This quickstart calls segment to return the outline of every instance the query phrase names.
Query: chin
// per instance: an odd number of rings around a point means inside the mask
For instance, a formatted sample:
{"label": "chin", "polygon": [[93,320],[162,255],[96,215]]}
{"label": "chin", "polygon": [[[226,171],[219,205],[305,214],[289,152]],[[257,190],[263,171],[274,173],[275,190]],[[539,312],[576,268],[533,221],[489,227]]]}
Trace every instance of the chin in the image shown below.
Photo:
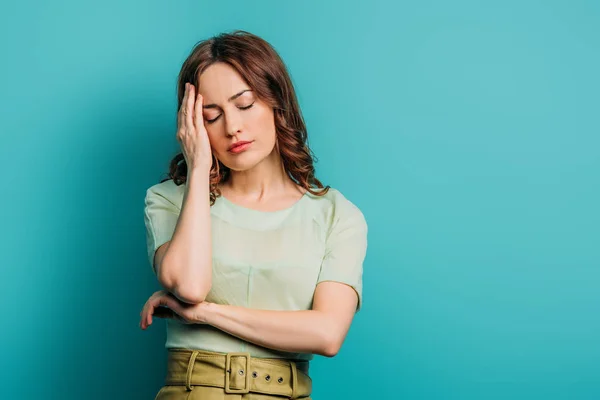
{"label": "chin", "polygon": [[221,161],[226,167],[233,171],[239,172],[251,169],[263,161],[264,157],[260,157],[258,158],[250,153],[246,153],[244,154],[236,155],[234,156],[228,155],[226,161]]}

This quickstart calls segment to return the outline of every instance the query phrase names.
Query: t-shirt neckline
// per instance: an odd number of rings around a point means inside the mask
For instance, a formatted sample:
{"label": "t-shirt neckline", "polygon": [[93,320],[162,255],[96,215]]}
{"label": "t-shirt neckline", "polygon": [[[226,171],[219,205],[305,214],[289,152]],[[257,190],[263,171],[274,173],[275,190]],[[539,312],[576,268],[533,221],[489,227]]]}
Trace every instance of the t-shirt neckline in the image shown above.
{"label": "t-shirt neckline", "polygon": [[230,207],[240,212],[258,215],[264,215],[264,216],[281,214],[289,212],[298,207],[305,199],[309,197],[310,191],[306,190],[300,199],[290,206],[283,209],[272,211],[264,211],[255,209],[240,205],[231,201],[221,194],[219,197]]}

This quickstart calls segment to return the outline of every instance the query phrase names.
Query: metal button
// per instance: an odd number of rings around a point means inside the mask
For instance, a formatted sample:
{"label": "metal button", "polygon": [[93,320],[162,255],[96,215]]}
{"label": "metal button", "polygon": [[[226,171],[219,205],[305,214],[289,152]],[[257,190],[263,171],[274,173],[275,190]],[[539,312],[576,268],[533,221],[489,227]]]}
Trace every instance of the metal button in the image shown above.
{"label": "metal button", "polygon": [[240,370],[239,371],[239,375],[244,375],[244,370],[242,369]]}
{"label": "metal button", "polygon": [[265,378],[266,381],[270,381],[270,375],[266,375]]}
{"label": "metal button", "polygon": [[258,374],[255,370],[253,373],[252,371],[252,376],[253,378],[257,378],[258,376]]}
{"label": "metal button", "polygon": [[279,377],[278,379],[278,383],[280,383],[280,384],[284,382],[282,381],[284,381],[282,377]]}

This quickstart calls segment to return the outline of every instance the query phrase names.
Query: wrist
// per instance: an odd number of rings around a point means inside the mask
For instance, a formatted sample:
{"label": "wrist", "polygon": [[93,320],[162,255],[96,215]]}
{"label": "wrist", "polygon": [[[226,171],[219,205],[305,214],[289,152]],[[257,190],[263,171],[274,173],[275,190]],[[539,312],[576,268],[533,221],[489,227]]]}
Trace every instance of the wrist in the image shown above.
{"label": "wrist", "polygon": [[196,322],[200,324],[206,324],[211,325],[218,310],[219,306],[218,304],[208,302],[204,301],[205,302],[200,303],[200,311],[198,314]]}
{"label": "wrist", "polygon": [[191,168],[193,169],[188,170],[188,178],[191,179],[195,179],[195,177],[199,177],[199,179],[205,179],[209,176],[210,176],[211,167],[208,165],[198,165]]}

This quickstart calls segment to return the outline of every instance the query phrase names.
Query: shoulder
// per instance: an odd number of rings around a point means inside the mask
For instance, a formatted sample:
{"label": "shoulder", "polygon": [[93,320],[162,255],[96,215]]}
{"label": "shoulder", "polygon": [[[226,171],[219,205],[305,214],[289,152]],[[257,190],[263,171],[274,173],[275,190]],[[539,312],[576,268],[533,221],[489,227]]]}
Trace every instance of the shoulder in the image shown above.
{"label": "shoulder", "polygon": [[153,185],[146,190],[146,202],[156,202],[156,201],[164,203],[166,202],[171,204],[179,209],[181,208],[182,203],[185,190],[185,184],[177,185],[175,183],[171,178],[167,180]]}
{"label": "shoulder", "polygon": [[317,217],[326,227],[327,231],[343,226],[348,227],[353,227],[359,229],[367,229],[367,223],[364,214],[358,206],[347,197],[338,189],[330,187],[327,193],[321,196],[310,194],[317,206]]}
{"label": "shoulder", "polygon": [[[333,212],[361,213],[360,209],[348,198],[337,188],[330,187],[326,194],[321,195],[323,196],[313,195],[312,197],[317,200],[322,202],[321,206],[329,209]],[[317,189],[317,191],[321,189]]]}

